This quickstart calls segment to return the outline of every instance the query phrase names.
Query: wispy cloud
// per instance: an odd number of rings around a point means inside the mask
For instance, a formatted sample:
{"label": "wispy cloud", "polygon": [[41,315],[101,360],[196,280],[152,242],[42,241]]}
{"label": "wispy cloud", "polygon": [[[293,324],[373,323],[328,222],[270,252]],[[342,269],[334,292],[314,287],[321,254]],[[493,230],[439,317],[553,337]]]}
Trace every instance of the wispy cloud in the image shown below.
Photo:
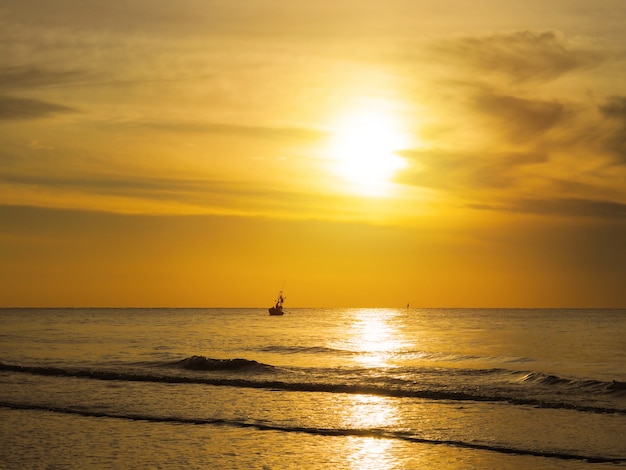
{"label": "wispy cloud", "polygon": [[[626,198],[622,185],[626,161],[626,98],[621,94],[601,100],[601,106],[594,105],[596,90],[614,90],[617,83],[613,78],[620,67],[618,47],[611,49],[596,39],[568,36],[556,31],[524,30],[435,40],[427,50],[428,58],[437,65],[429,84],[440,93],[426,99],[439,107],[440,125],[426,130],[421,148],[402,152],[412,165],[400,177],[402,183],[433,189],[444,198],[472,209],[573,218],[595,218],[621,220],[625,217]],[[601,69],[608,74],[603,82]]]}
{"label": "wispy cloud", "polygon": [[626,220],[626,203],[604,200],[572,198],[554,198],[552,199],[522,199],[506,204],[468,204],[468,206],[474,209],[521,213],[538,214],[542,215],[595,218],[612,219],[618,221],[622,221]]}
{"label": "wispy cloud", "polygon": [[608,54],[590,45],[567,40],[563,34],[553,31],[544,31],[522,30],[523,31],[504,32],[486,36],[464,37],[440,41],[433,49],[442,59],[446,57],[484,73],[497,73],[506,77],[513,82],[519,82],[533,80],[552,80],[576,69],[587,69],[596,67],[608,59]]}
{"label": "wispy cloud", "polygon": [[404,173],[401,178],[401,182],[408,184],[439,189],[443,189],[461,193],[478,189],[491,188],[503,188],[510,189],[518,184],[524,177],[523,168],[531,165],[535,165],[547,162],[549,158],[544,154],[539,153],[505,152],[492,154],[430,149],[431,150],[407,151],[400,153],[405,157],[413,161],[414,171]]}
{"label": "wispy cloud", "polygon": [[0,120],[28,119],[45,118],[60,113],[65,113],[76,112],[77,110],[73,108],[41,100],[26,98],[17,98],[4,96],[0,96]]}
{"label": "wispy cloud", "polygon": [[604,117],[613,122],[612,128],[606,140],[606,147],[618,157],[621,163],[626,165],[626,96],[613,96],[607,100],[605,104],[600,106],[600,110]]}
{"label": "wispy cloud", "polygon": [[84,72],[76,70],[53,70],[36,66],[13,66],[11,67],[0,67],[0,90],[10,90],[31,89],[75,83],[87,76]]}
{"label": "wispy cloud", "polygon": [[23,189],[30,192],[35,188],[43,197],[29,204],[44,207],[64,207],[64,196],[69,194],[74,202],[77,198],[85,204],[73,204],[69,207],[80,207],[96,211],[119,211],[119,201],[124,201],[125,212],[144,211],[149,208],[148,212],[165,213],[225,214],[248,216],[267,216],[285,218],[308,218],[310,213],[324,213],[331,218],[347,218],[357,215],[357,211],[336,204],[336,197],[331,195],[312,194],[305,191],[271,187],[260,182],[238,181],[225,181],[220,179],[173,177],[153,177],[133,175],[95,174],[58,175],[11,172],[7,171],[0,175],[0,186],[10,187],[17,195]]}
{"label": "wispy cloud", "polygon": [[306,140],[315,140],[323,138],[327,135],[324,131],[308,128],[242,125],[208,122],[177,120],[179,121],[151,120],[140,119],[124,123],[125,126],[147,128],[164,131],[201,133],[208,134],[224,134],[249,137],[264,138],[270,138]]}
{"label": "wispy cloud", "polygon": [[549,101],[523,98],[510,95],[496,93],[492,90],[484,89],[475,95],[472,103],[474,111],[478,112],[489,119],[495,128],[500,129],[506,133],[509,139],[514,142],[524,142],[537,137],[547,132],[552,128],[560,124],[569,117],[571,113],[564,104],[557,101]]}
{"label": "wispy cloud", "polygon": [[77,112],[76,108],[50,102],[46,100],[16,96],[15,91],[30,91],[51,86],[73,82],[83,74],[76,71],[51,70],[39,67],[23,66],[15,66],[13,67],[0,67],[0,120],[19,120],[45,118],[61,113]]}

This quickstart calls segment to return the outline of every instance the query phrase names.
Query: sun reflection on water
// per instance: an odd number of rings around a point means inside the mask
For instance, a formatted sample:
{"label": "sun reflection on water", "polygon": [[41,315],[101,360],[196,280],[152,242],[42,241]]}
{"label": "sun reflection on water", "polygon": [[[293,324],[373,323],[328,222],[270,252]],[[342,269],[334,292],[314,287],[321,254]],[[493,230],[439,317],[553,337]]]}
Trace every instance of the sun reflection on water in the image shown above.
{"label": "sun reflection on water", "polygon": [[400,353],[406,342],[396,323],[398,312],[390,309],[363,309],[356,312],[354,321],[348,334],[352,349],[357,353],[356,360],[362,365],[368,367],[393,366],[393,357]]}
{"label": "sun reflection on water", "polygon": [[372,395],[353,395],[352,401],[347,410],[348,414],[347,418],[350,422],[351,426],[361,429],[365,428],[370,429],[374,428],[379,429],[395,424],[397,417],[396,408],[391,403],[389,398]]}
{"label": "sun reflection on water", "polygon": [[[386,429],[394,428],[399,418],[398,410],[391,398],[372,395],[355,395],[350,397],[344,407],[346,426],[357,430],[371,430],[375,432],[382,432]],[[350,439],[348,460],[352,468],[365,469],[386,469],[395,468],[392,450],[393,441],[382,436],[363,437]]]}
{"label": "sun reflection on water", "polygon": [[[354,352],[357,365],[365,367],[369,373],[376,374],[377,368],[394,366],[394,358],[407,347],[407,341],[402,332],[400,313],[392,309],[361,309],[355,310],[352,323],[346,332],[346,346]],[[381,396],[361,394],[348,397],[344,406],[346,425],[352,428],[380,432],[397,427],[399,419],[399,411],[394,398]],[[349,460],[351,467],[361,469],[395,469],[398,463],[394,461],[393,440],[382,437],[370,437],[356,438],[351,441]]]}
{"label": "sun reflection on water", "polygon": [[351,468],[358,469],[364,469],[381,470],[397,468],[397,463],[391,454],[392,441],[388,439],[374,438],[354,438],[352,442],[352,451],[348,458]]}

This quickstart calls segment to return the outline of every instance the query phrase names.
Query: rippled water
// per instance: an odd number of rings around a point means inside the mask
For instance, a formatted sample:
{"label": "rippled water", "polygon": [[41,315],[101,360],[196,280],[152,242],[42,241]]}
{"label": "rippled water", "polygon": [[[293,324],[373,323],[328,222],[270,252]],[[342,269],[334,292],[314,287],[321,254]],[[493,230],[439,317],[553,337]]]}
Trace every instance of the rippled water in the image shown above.
{"label": "rippled water", "polygon": [[152,467],[183,468],[579,468],[626,464],[626,310],[496,310],[296,309],[281,317],[269,317],[265,309],[0,309],[0,460],[11,468]]}

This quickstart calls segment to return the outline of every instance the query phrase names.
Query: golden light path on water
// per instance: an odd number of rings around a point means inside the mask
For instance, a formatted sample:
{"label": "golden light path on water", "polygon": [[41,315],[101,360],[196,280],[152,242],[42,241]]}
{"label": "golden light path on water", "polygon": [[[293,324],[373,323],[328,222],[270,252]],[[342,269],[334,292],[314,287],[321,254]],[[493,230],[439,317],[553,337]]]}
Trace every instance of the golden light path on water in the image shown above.
{"label": "golden light path on water", "polygon": [[397,468],[397,463],[391,455],[392,442],[388,439],[371,438],[352,439],[353,449],[348,458],[352,468],[357,469],[385,470],[390,469]]}
{"label": "golden light path on water", "polygon": [[357,311],[351,328],[348,333],[353,350],[360,352],[355,359],[363,366],[370,367],[379,367],[392,366],[394,356],[407,346],[408,342],[399,328],[397,323],[399,312],[391,309],[363,309]]}
{"label": "golden light path on water", "polygon": [[[359,352],[355,360],[366,368],[393,367],[393,357],[408,345],[397,323],[399,312],[387,309],[361,309],[355,311],[351,327],[347,332],[347,347]],[[396,426],[400,416],[392,398],[373,395],[354,395],[344,409],[346,425],[358,429],[382,429]],[[387,469],[396,468],[392,450],[393,440],[381,438],[360,438],[351,440],[351,451],[348,458],[354,469]]]}

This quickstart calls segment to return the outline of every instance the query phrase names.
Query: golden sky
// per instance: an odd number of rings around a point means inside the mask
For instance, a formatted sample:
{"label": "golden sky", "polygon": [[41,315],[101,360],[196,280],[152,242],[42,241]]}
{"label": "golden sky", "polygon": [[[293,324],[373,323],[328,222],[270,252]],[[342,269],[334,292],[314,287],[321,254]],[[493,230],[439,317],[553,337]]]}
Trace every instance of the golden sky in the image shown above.
{"label": "golden sky", "polygon": [[280,288],[287,292],[286,307],[356,306],[475,307],[626,307],[626,4],[623,0],[316,0],[132,0],[4,0],[0,6],[0,306],[269,306]]}

